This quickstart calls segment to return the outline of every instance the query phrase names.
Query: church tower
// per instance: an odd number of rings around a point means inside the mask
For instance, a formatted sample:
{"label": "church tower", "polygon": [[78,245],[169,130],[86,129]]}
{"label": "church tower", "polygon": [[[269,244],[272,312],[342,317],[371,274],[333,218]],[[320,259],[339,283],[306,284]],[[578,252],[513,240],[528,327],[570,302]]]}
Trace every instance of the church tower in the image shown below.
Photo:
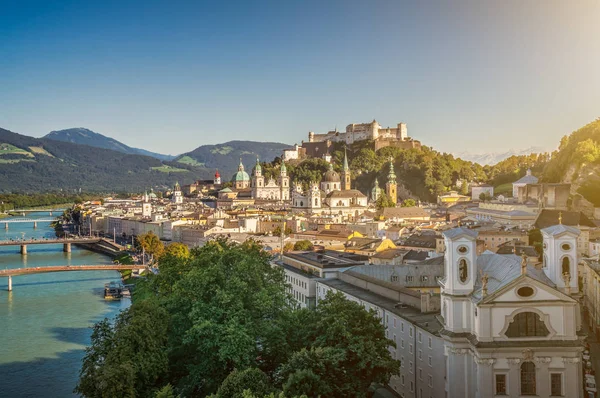
{"label": "church tower", "polygon": [[144,194],[143,198],[142,209],[142,217],[146,217],[148,218],[152,216],[152,205],[151,205],[147,191]]}
{"label": "church tower", "polygon": [[351,180],[350,169],[349,169],[347,157],[346,148],[345,149],[343,167],[342,173],[341,175],[342,185],[341,189],[344,190],[350,190],[351,188]]}
{"label": "church tower", "polygon": [[393,157],[390,157],[389,162],[389,171],[387,179],[386,188],[386,194],[390,197],[394,204],[398,203],[397,202],[397,188],[396,175],[394,170],[393,161]]}
{"label": "church tower", "polygon": [[289,178],[287,175],[287,169],[285,163],[282,158],[279,181],[280,193],[280,200],[285,201],[290,199],[290,187]]}
{"label": "church tower", "polygon": [[259,160],[257,156],[256,164],[253,170],[252,175],[251,188],[252,186],[252,198],[259,198],[259,192],[264,186],[264,177],[262,174],[262,168]]}
{"label": "church tower", "polygon": [[375,179],[374,185],[371,191],[371,201],[374,203],[376,203],[380,196],[380,190],[379,183],[377,177]]}
{"label": "church tower", "polygon": [[473,292],[476,278],[477,261],[476,244],[478,233],[472,230],[459,227],[447,231],[443,233],[446,250],[444,256],[444,276],[442,292],[442,315],[447,330],[457,333],[470,331],[470,324],[464,314],[471,314],[469,310],[471,305],[469,295]]}
{"label": "church tower", "polygon": [[214,178],[214,185],[220,185],[221,183],[221,177],[219,172],[217,168]]}
{"label": "church tower", "polygon": [[179,182],[176,182],[174,188],[172,198],[172,202],[176,204],[180,204],[183,203],[183,197],[182,192],[180,187]]}
{"label": "church tower", "polygon": [[543,265],[544,272],[549,279],[556,284],[557,288],[567,294],[577,294],[579,289],[578,282],[578,270],[577,239],[580,234],[579,230],[573,227],[568,226],[561,224],[562,214],[559,218],[559,224],[542,230],[544,252]]}

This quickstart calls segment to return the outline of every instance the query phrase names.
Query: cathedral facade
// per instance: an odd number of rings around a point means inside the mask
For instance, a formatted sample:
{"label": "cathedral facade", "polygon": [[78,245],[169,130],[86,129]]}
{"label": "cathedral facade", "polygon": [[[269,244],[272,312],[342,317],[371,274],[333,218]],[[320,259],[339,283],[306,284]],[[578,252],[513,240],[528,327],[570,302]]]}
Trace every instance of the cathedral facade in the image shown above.
{"label": "cathedral facade", "polygon": [[290,184],[285,163],[282,161],[280,170],[280,174],[277,180],[271,178],[266,182],[262,172],[262,168],[258,158],[256,164],[252,172],[251,182],[252,196],[253,199],[257,199],[277,201],[286,201],[290,200]]}
{"label": "cathedral facade", "polygon": [[443,328],[440,333],[444,342],[444,349],[448,398],[460,398],[467,397],[490,398],[498,396],[583,397],[581,355],[583,348],[579,303],[577,256],[576,250],[578,230],[564,225],[558,225],[542,230],[545,256],[542,270],[528,265],[526,259],[513,255],[503,256],[488,251],[478,256],[476,252],[477,232],[462,227],[444,232],[446,249],[444,261],[444,279],[439,281],[441,290]]}

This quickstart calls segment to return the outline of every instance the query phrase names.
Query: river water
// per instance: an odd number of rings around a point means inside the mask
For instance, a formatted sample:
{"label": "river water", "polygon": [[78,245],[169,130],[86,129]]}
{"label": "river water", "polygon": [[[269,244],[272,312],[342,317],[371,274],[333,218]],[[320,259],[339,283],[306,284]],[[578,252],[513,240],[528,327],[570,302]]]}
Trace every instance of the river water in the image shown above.
{"label": "river water", "polygon": [[[90,343],[91,325],[105,317],[111,318],[130,305],[129,298],[118,301],[104,301],[103,296],[103,284],[121,278],[117,271],[73,271],[19,276],[13,277],[13,292],[7,292],[7,278],[0,277],[0,397],[66,397],[77,396],[71,392],[76,385],[85,347]],[[60,245],[31,245],[27,247],[28,255],[21,256],[19,246],[0,247],[0,269],[11,268],[63,265],[109,264],[112,260],[107,256],[72,246],[72,253],[64,253]],[[0,219],[0,240],[54,237],[54,231],[47,222],[39,223],[36,230],[30,223],[9,224],[9,229],[5,231],[3,221],[20,217]],[[30,213],[27,218],[49,218],[48,213]]]}

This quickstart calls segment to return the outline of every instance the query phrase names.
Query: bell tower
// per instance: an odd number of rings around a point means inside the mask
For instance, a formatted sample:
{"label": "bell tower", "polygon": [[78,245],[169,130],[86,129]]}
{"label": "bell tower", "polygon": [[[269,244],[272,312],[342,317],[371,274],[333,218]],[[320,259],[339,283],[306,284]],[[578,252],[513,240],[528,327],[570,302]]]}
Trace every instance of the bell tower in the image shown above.
{"label": "bell tower", "polygon": [[282,158],[279,181],[280,193],[280,200],[285,201],[290,199],[290,185],[289,178],[287,175],[287,169],[285,163]]}
{"label": "bell tower", "polygon": [[252,175],[251,187],[252,187],[252,198],[258,198],[258,193],[264,186],[264,178],[262,174],[262,168],[259,160],[257,156],[256,164],[253,170]]}
{"label": "bell tower", "polygon": [[389,162],[389,171],[387,179],[386,188],[386,194],[390,197],[394,204],[397,204],[397,188],[396,175],[394,170],[393,161],[393,157],[390,157]]}
{"label": "bell tower", "polygon": [[351,175],[350,170],[348,164],[346,148],[345,148],[343,167],[342,173],[341,175],[342,185],[341,189],[344,190],[350,190],[351,188]]}
{"label": "bell tower", "polygon": [[556,284],[557,288],[567,294],[577,294],[579,289],[578,280],[578,270],[577,239],[580,234],[579,230],[573,227],[568,226],[561,224],[562,216],[559,214],[559,224],[542,230],[544,252],[543,265],[544,272],[549,279]]}

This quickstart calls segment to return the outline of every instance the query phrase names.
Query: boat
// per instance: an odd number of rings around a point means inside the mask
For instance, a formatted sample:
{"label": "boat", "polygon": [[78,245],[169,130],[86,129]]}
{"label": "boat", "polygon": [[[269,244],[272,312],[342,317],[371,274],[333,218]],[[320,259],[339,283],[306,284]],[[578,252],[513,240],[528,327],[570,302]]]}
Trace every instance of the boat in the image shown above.
{"label": "boat", "polygon": [[120,300],[123,296],[123,286],[121,283],[117,282],[112,282],[105,284],[104,293],[104,299],[107,300]]}

